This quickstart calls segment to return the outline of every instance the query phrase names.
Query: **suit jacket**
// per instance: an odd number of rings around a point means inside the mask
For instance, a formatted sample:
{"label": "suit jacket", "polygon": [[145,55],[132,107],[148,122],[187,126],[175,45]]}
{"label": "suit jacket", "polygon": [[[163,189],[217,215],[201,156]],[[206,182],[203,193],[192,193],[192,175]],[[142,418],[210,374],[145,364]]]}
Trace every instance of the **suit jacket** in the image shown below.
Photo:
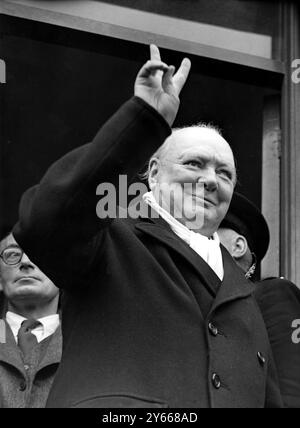
{"label": "suit jacket", "polygon": [[146,161],[170,134],[170,128],[158,113],[140,99],[134,98],[121,108],[100,131],[93,142],[70,153],[51,167],[40,184],[26,193],[21,202],[19,222],[14,231],[15,238],[32,260],[57,284],[64,288],[63,324],[64,348],[63,358],[48,403],[48,407],[204,407],[280,407],[281,403],[266,330],[256,303],[252,296],[253,286],[248,282],[224,249],[225,278],[222,283],[208,265],[185,243],[176,236],[162,219],[154,220],[145,214],[136,219],[98,219],[95,212],[99,198],[96,194],[97,185],[108,182],[118,187],[119,174],[127,174],[130,182]]}
{"label": "suit jacket", "polygon": [[285,406],[289,408],[300,408],[300,290],[292,283],[286,280],[280,279],[269,279],[258,284],[255,294],[263,315],[267,328],[277,368],[282,396]]}
{"label": "suit jacket", "polygon": [[2,318],[0,321],[0,408],[44,408],[59,364],[61,359],[62,347],[62,336],[60,326],[53,335],[41,342],[35,347],[31,357],[30,364],[25,366],[23,360],[22,355],[9,326]]}

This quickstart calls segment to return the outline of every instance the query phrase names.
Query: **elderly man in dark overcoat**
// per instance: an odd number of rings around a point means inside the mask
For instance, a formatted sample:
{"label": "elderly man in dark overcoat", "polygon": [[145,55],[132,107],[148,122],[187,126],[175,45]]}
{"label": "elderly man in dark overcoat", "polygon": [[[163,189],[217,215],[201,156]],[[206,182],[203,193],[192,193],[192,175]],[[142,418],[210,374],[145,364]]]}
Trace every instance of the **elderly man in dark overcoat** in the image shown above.
{"label": "elderly man in dark overcoat", "polygon": [[[190,61],[185,58],[176,74],[174,68],[162,62],[157,46],[151,46],[151,58],[139,72],[135,86],[135,95],[106,123],[92,142],[68,154],[51,167],[39,185],[29,190],[23,197],[20,208],[20,219],[14,230],[15,239],[30,256],[65,292],[63,324],[64,342],[63,359],[48,401],[48,407],[207,408],[244,408],[281,407],[281,402],[268,339],[262,317],[252,296],[253,286],[247,281],[225,249],[221,247],[216,232],[229,206],[236,180],[234,158],[229,145],[216,130],[203,126],[170,132],[179,107],[179,95],[189,74]],[[119,190],[121,175],[131,182],[151,156],[148,174],[151,192],[144,194],[142,202],[115,217],[103,188]]]}

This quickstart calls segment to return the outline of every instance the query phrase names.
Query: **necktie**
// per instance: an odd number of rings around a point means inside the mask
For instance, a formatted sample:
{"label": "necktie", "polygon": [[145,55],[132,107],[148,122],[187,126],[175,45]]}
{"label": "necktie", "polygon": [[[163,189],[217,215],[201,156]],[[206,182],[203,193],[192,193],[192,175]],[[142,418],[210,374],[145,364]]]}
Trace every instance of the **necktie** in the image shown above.
{"label": "necktie", "polygon": [[31,353],[33,349],[38,343],[36,336],[31,332],[41,324],[38,321],[33,319],[28,319],[30,320],[25,320],[22,324],[20,329],[18,333],[18,343],[19,347],[22,352],[24,359],[24,361],[27,361],[30,357]]}

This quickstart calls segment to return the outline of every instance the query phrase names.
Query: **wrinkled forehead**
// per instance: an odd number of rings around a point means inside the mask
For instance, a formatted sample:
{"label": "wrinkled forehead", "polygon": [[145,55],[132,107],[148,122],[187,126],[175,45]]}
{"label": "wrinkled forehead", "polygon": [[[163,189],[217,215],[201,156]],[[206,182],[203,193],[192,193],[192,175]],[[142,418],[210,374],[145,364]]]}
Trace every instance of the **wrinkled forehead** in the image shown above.
{"label": "wrinkled forehead", "polygon": [[168,157],[175,159],[181,159],[184,155],[189,154],[216,158],[221,161],[225,161],[235,166],[234,156],[231,148],[227,141],[213,129],[205,128],[187,128],[175,131],[170,138],[168,150]]}

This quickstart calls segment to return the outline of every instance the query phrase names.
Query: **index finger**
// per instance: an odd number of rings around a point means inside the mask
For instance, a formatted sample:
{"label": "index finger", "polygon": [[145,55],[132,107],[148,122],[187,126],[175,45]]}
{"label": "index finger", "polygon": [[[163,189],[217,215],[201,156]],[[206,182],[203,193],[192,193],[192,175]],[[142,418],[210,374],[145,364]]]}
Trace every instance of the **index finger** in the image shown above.
{"label": "index finger", "polygon": [[161,57],[159,49],[156,45],[152,44],[150,46],[150,55],[151,61],[161,61]]}

